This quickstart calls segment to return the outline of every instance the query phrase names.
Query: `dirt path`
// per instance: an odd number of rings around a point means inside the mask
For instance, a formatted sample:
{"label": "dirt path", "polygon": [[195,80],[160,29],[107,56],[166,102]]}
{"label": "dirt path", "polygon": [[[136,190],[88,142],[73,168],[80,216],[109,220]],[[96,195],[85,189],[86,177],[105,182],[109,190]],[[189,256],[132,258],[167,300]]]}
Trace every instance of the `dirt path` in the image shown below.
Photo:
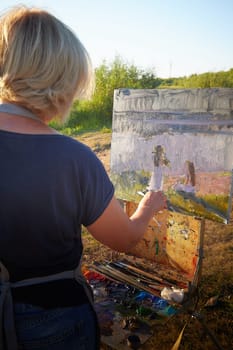
{"label": "dirt path", "polygon": [[90,132],[79,136],[79,137],[76,138],[81,142],[85,143],[87,145],[93,150],[104,165],[108,173],[110,170],[110,157],[111,137],[111,133]]}

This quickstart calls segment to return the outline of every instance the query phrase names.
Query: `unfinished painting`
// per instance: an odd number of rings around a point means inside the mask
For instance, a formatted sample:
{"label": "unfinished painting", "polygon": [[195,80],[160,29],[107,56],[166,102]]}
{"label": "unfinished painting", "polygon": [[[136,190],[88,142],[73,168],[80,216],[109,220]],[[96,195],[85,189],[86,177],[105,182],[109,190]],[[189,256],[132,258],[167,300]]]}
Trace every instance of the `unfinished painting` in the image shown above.
{"label": "unfinished painting", "polygon": [[205,218],[224,223],[228,223],[231,217],[232,197],[233,139],[233,89],[224,89],[146,90],[135,90],[121,89],[115,91],[114,96],[111,156],[111,177],[116,189],[116,196],[120,199],[137,203],[152,184],[155,190],[162,190],[167,194],[169,210],[180,213]]}

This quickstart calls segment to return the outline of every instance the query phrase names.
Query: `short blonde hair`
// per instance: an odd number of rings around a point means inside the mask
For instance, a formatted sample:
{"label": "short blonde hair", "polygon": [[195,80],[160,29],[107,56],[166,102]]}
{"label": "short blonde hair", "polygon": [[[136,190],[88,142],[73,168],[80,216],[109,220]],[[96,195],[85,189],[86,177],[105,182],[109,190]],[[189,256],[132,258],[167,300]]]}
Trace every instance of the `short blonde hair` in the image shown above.
{"label": "short blonde hair", "polygon": [[64,114],[70,106],[74,98],[81,98],[86,97],[92,88],[93,76],[93,72],[89,56],[85,48],[79,40],[67,26],[51,14],[43,10],[35,8],[28,8],[24,6],[20,6],[9,11],[0,18],[0,99],[7,102],[18,104],[27,108],[41,117],[58,117],[62,119]]}

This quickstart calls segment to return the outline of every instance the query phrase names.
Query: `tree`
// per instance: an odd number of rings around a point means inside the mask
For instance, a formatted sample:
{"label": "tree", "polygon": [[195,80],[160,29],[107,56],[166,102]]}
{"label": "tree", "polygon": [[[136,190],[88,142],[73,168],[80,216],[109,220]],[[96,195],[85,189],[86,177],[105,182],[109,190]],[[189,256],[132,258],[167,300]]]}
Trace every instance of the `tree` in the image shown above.
{"label": "tree", "polygon": [[105,61],[95,70],[96,88],[92,100],[88,102],[76,102],[72,111],[69,125],[74,124],[75,120],[75,111],[79,111],[79,120],[82,114],[88,115],[99,119],[102,124],[110,125],[112,118],[113,97],[115,89],[126,88],[132,89],[141,88],[154,88],[158,86],[162,80],[161,79],[157,79],[152,71],[144,72],[132,64],[128,64],[122,60],[118,55],[111,64],[107,65]]}

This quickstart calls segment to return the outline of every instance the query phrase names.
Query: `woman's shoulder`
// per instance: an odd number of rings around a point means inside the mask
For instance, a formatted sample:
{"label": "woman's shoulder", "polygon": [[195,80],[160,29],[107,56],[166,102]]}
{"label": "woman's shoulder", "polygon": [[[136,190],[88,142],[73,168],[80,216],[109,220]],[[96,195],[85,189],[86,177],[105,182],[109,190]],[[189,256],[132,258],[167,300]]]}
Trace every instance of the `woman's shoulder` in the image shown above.
{"label": "woman's shoulder", "polygon": [[75,138],[61,134],[55,136],[57,136],[57,142],[60,147],[64,147],[70,149],[70,151],[78,151],[82,152],[93,153],[93,152],[90,147],[85,144],[81,142],[76,138]]}
{"label": "woman's shoulder", "polygon": [[60,154],[70,159],[72,159],[78,162],[82,161],[82,163],[90,164],[91,163],[96,164],[100,163],[100,161],[94,152],[90,147],[76,139],[72,137],[64,135],[59,135],[55,143],[55,147]]}

